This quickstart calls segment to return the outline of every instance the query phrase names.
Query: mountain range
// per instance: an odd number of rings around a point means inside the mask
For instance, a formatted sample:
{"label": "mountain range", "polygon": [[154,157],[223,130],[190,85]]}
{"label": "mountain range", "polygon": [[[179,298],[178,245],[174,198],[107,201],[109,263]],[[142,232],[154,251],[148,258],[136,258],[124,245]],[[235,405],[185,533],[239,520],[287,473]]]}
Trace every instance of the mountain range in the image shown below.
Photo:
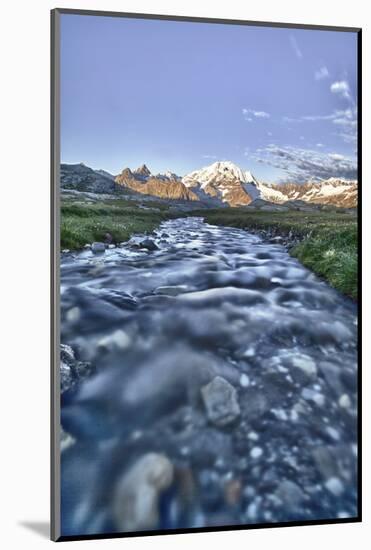
{"label": "mountain range", "polygon": [[318,182],[275,184],[268,184],[257,180],[249,171],[245,171],[230,161],[219,161],[181,177],[170,171],[154,175],[145,164],[134,170],[127,167],[119,174],[115,176],[103,170],[94,170],[83,164],[62,164],[60,174],[61,188],[98,193],[112,193],[122,190],[130,194],[151,196],[173,200],[199,202],[211,207],[224,206],[236,207],[251,205],[261,199],[269,203],[282,204],[292,201],[302,201],[307,203],[332,205],[342,207],[356,207],[357,201],[358,181],[332,178]]}

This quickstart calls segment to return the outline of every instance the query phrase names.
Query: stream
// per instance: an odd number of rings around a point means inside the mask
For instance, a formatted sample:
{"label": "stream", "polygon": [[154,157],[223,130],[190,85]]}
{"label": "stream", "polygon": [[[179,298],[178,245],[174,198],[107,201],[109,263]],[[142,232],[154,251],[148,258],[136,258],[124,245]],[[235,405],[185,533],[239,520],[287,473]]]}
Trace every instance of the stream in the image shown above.
{"label": "stream", "polygon": [[357,515],[357,306],[306,269],[279,244],[264,242],[259,236],[238,229],[208,225],[199,217],[165,221],[150,237],[151,251],[140,246],[142,236],[97,255],[88,249],[78,253],[64,253],[61,258],[62,410],[62,535],[70,535],[315,520],[353,517]]}

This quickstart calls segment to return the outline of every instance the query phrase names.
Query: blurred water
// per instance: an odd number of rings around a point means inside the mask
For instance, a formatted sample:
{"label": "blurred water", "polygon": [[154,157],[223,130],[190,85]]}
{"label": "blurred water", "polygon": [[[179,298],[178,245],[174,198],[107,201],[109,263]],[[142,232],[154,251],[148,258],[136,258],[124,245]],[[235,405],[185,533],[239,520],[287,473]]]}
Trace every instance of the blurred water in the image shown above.
{"label": "blurred water", "polygon": [[[95,256],[90,250],[61,256],[61,341],[71,346],[79,360],[91,362],[96,372],[62,394],[62,425],[73,441],[62,453],[62,533],[75,535],[146,528],[178,528],[351,517],[357,514],[356,473],[357,307],[307,270],[280,245],[263,243],[259,237],[237,229],[210,226],[197,217],[164,222],[152,237],[159,250],[149,251],[126,245]],[[235,387],[241,414],[235,421],[221,428],[208,420],[200,389],[217,376],[221,376]],[[142,480],[159,456],[169,461],[160,463],[168,474],[163,486],[142,486]],[[143,524],[136,518],[147,515]]]}

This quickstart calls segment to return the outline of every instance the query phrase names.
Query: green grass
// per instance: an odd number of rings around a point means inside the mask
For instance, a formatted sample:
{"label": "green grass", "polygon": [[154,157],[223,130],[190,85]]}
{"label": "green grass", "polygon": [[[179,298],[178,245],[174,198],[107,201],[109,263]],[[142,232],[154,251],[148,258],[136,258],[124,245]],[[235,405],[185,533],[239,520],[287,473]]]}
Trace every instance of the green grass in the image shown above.
{"label": "green grass", "polygon": [[108,200],[94,203],[73,199],[62,199],[61,212],[61,249],[80,249],[87,243],[98,241],[104,241],[107,232],[112,236],[115,243],[127,240],[135,233],[147,233],[153,231],[161,222],[170,217],[167,207],[160,203],[150,202],[151,210],[140,209],[135,202],[126,200]]}
{"label": "green grass", "polygon": [[247,211],[243,209],[235,208],[204,211],[192,214],[203,216],[208,223],[241,228],[245,229],[270,230],[277,235],[292,235],[302,239],[300,243],[291,249],[290,253],[305,265],[330,283],[333,287],[352,298],[357,300],[357,216],[345,213],[340,210],[304,212],[300,211],[276,212]]}
{"label": "green grass", "polygon": [[357,300],[357,269],[358,265],[357,252],[357,230],[355,226],[348,226],[346,227],[334,228],[330,231],[324,231],[311,238],[306,239],[295,247],[292,251],[293,256],[297,257],[303,264],[324,278],[335,288]]}

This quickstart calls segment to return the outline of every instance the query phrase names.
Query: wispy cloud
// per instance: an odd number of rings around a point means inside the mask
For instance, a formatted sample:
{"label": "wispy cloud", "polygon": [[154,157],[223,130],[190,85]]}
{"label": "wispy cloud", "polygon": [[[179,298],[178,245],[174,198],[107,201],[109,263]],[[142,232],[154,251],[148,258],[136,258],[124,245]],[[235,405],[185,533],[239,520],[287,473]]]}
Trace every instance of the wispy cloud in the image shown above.
{"label": "wispy cloud", "polygon": [[330,75],[328,70],[326,66],[322,66],[319,70],[315,71],[315,80],[322,80],[328,78],[329,78]]}
{"label": "wispy cloud", "polygon": [[276,168],[283,170],[286,175],[281,181],[292,181],[300,183],[306,182],[311,180],[318,181],[332,177],[337,177],[347,179],[357,179],[357,169],[356,160],[334,152],[329,154],[313,150],[291,147],[281,147],[271,144],[264,148],[257,150],[253,158],[258,162],[264,163]]}
{"label": "wispy cloud", "polygon": [[259,118],[264,119],[270,118],[270,114],[264,111],[255,110],[251,109],[243,108],[242,111],[244,118],[248,121],[252,121],[254,117],[255,118]]}
{"label": "wispy cloud", "polygon": [[292,35],[290,35],[289,40],[290,38],[290,43],[295,54],[298,59],[302,59],[303,57],[303,55],[301,50],[298,45],[296,38]]}
{"label": "wispy cloud", "polygon": [[214,159],[218,158],[214,155],[204,154],[206,155],[202,155],[202,158],[209,159]]}
{"label": "wispy cloud", "polygon": [[285,123],[295,123],[312,122],[327,121],[341,128],[342,132],[337,134],[347,143],[351,143],[356,140],[357,126],[357,110],[353,106],[346,109],[336,110],[329,114],[311,115],[304,115],[298,118],[282,117],[282,121]]}
{"label": "wispy cloud", "polygon": [[351,95],[350,90],[349,84],[346,80],[342,80],[340,81],[336,81],[331,84],[330,88],[331,92],[338,95],[344,99],[349,101],[353,103],[353,99]]}

